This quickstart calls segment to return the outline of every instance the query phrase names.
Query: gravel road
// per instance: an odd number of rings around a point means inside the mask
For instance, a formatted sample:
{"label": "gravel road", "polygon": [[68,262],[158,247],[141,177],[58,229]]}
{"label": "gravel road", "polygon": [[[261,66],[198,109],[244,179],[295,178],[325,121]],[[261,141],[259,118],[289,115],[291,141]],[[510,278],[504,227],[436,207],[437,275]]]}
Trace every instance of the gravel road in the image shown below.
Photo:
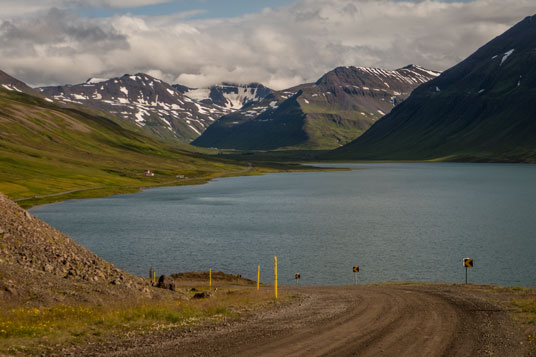
{"label": "gravel road", "polygon": [[244,320],[201,328],[144,341],[133,340],[113,344],[114,348],[94,349],[93,353],[120,356],[352,356],[525,356],[530,355],[522,334],[512,323],[506,311],[461,286],[445,285],[387,285],[383,286],[307,287],[284,289],[300,296],[295,302],[274,308],[263,310]]}

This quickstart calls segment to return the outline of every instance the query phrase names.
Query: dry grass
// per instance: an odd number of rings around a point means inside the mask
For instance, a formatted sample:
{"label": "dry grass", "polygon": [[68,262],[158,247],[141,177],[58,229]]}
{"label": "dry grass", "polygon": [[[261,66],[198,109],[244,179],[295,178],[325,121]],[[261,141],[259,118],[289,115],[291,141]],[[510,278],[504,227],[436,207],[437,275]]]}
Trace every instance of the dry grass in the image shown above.
{"label": "dry grass", "polygon": [[[157,302],[145,301],[114,303],[107,306],[91,306],[87,305],[71,306],[61,305],[42,308],[0,308],[0,354],[39,354],[56,350],[62,346],[105,340],[138,334],[146,334],[164,330],[185,328],[205,323],[216,323],[224,320],[237,318],[247,312],[274,304],[272,291],[268,289],[258,291],[254,288],[235,287],[211,289],[212,296],[204,299],[190,299],[194,294],[203,290],[197,287],[195,292],[185,288],[188,298]],[[290,295],[282,295],[278,302],[290,299]]]}
{"label": "dry grass", "polygon": [[492,301],[502,306],[509,311],[512,319],[521,329],[527,337],[527,341],[536,353],[536,290],[531,288],[522,287],[516,286],[506,287],[487,285],[468,284],[465,288],[484,294],[488,300]]}

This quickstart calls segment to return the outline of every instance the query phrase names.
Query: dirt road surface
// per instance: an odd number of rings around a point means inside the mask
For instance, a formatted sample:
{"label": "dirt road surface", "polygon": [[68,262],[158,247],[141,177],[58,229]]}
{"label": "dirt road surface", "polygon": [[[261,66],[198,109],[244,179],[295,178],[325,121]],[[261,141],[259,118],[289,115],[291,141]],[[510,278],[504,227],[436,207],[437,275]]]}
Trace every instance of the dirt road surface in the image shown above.
{"label": "dirt road surface", "polygon": [[112,345],[94,346],[79,352],[120,356],[452,356],[524,356],[531,355],[519,329],[512,324],[507,312],[472,292],[459,286],[443,285],[387,285],[383,286],[365,286],[284,288],[300,297],[293,302],[261,311],[246,319],[216,326],[209,326],[150,339],[134,338],[124,342],[117,341]]}

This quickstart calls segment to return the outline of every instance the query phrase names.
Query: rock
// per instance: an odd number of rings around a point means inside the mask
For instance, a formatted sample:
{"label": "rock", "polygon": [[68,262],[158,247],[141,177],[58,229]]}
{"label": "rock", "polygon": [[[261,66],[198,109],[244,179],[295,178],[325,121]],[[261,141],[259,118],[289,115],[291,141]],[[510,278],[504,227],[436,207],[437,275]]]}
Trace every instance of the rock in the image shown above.
{"label": "rock", "polygon": [[201,293],[197,293],[192,297],[195,299],[201,299],[210,297],[213,295],[209,292],[199,292]]}
{"label": "rock", "polygon": [[112,281],[111,284],[116,285],[121,285],[121,281],[118,279],[116,279]]}
{"label": "rock", "polygon": [[12,295],[17,295],[17,294],[16,290],[12,287],[7,287],[6,286],[5,291],[11,294]]}
{"label": "rock", "polygon": [[28,220],[32,220],[32,218],[31,214],[28,213],[30,212],[24,211],[25,216]]}
{"label": "rock", "polygon": [[156,286],[159,288],[168,289],[174,291],[175,291],[175,284],[174,280],[170,276],[164,275],[160,276],[160,277]]}
{"label": "rock", "polygon": [[48,272],[52,272],[53,270],[53,266],[49,264],[47,264],[43,267],[43,271]]}

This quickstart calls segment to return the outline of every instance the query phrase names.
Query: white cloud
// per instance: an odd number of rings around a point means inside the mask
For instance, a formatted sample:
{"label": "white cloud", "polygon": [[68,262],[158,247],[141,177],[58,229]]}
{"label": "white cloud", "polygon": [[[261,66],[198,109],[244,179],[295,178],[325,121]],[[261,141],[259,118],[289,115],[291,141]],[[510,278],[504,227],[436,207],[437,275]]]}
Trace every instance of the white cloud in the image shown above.
{"label": "white cloud", "polygon": [[[476,0],[466,3],[447,3],[435,1],[405,2],[382,0],[301,0],[292,5],[275,9],[265,9],[260,13],[231,19],[185,20],[190,14],[177,14],[160,17],[117,16],[109,19],[84,19],[56,10],[37,18],[27,19],[21,18],[0,23],[0,61],[2,69],[32,84],[52,84],[82,81],[91,76],[116,76],[124,73],[145,72],[157,74],[165,80],[195,87],[208,85],[223,81],[245,82],[256,81],[278,89],[308,81],[314,81],[325,72],[339,65],[356,65],[395,68],[414,63],[433,69],[442,70],[454,65],[488,41],[528,15],[535,13],[534,0]],[[138,3],[157,0],[117,0],[114,6]],[[106,0],[111,6],[114,0]]]}
{"label": "white cloud", "polygon": [[41,13],[45,12],[52,8],[72,9],[81,8],[108,8],[112,9],[129,8],[135,8],[144,6],[162,4],[170,2],[174,0],[22,0],[1,0],[1,6],[0,19],[5,19]]}
{"label": "white cloud", "polygon": [[115,8],[129,8],[138,7],[157,4],[168,3],[173,0],[95,0],[92,2],[108,5]]}

